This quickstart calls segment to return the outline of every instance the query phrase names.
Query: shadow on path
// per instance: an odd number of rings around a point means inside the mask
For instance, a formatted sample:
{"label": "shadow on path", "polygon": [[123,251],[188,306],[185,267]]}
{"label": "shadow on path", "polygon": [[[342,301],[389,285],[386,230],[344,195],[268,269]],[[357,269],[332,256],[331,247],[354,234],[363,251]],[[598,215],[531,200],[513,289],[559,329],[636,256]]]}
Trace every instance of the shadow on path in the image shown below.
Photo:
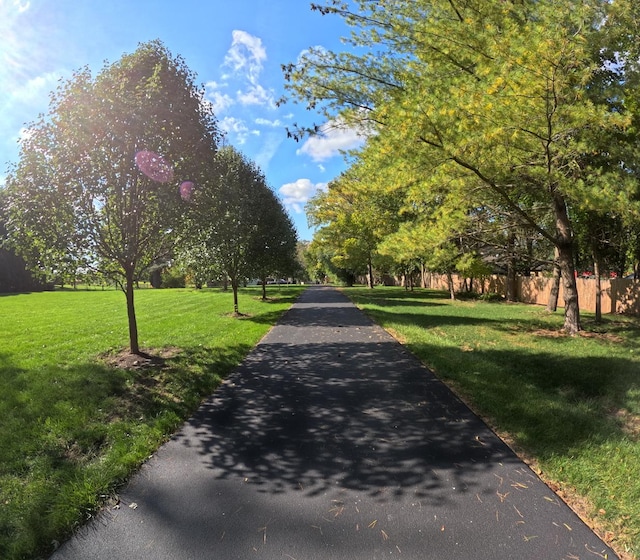
{"label": "shadow on path", "polygon": [[497,440],[481,441],[478,435],[487,431],[442,385],[432,379],[425,379],[425,371],[409,356],[398,351],[397,343],[373,341],[368,343],[274,344],[264,343],[243,366],[241,371],[218,392],[215,399],[204,405],[183,434],[182,442],[186,445],[196,444],[206,463],[221,478],[242,477],[269,494],[295,490],[311,496],[320,494],[335,486],[362,492],[377,500],[386,500],[408,494],[435,505],[446,503],[451,483],[463,492],[484,492],[476,483],[475,471],[485,469],[494,462],[514,460],[508,450]]}
{"label": "shadow on path", "polygon": [[123,508],[106,514],[56,555],[55,560],[125,558],[183,559],[187,558],[321,560],[373,560],[397,556],[410,560],[496,560],[556,558],[615,558],[614,554],[434,376],[379,327],[375,326],[338,291],[316,286],[304,292],[296,304],[174,438],[145,467],[122,497]]}

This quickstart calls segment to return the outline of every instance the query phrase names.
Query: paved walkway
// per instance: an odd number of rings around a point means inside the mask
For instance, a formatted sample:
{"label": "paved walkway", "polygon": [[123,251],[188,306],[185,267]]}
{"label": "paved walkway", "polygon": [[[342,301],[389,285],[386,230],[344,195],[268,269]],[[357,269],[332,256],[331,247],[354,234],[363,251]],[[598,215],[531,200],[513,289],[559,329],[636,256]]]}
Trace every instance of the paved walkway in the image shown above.
{"label": "paved walkway", "polygon": [[323,287],[310,287],[239,368],[169,443],[162,447],[123,491],[121,509],[106,511],[54,554],[53,559],[206,560],[370,560],[393,558],[412,560],[547,560],[617,558],[512,452],[439,381],[385,332],[373,324],[338,291]]}

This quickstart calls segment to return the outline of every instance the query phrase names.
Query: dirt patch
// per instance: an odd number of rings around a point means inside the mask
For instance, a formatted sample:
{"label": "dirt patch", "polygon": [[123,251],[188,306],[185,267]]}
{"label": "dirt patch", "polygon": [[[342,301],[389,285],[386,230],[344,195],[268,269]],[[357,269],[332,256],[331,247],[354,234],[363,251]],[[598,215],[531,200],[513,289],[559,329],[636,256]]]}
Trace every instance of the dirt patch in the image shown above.
{"label": "dirt patch", "polygon": [[407,340],[404,336],[394,329],[392,328],[386,328],[386,331],[396,340],[401,344],[405,345],[407,344]]}
{"label": "dirt patch", "polygon": [[565,338],[569,336],[565,331],[558,329],[557,330],[551,329],[536,329],[531,332],[534,336],[538,336],[546,338]]}
{"label": "dirt patch", "polygon": [[158,369],[164,367],[167,360],[179,354],[181,349],[174,347],[159,349],[145,349],[139,354],[133,354],[127,349],[115,354],[109,354],[101,357],[106,364],[112,367],[131,370]]}
{"label": "dirt patch", "polygon": [[627,410],[623,409],[612,410],[611,415],[620,425],[623,432],[634,441],[640,441],[640,416],[633,414]]}
{"label": "dirt patch", "polygon": [[[582,330],[578,332],[578,336],[585,338],[601,340],[614,343],[623,343],[624,339],[616,334],[608,332],[603,332]],[[553,330],[555,329],[536,329],[531,331],[534,336],[538,336],[546,338],[551,338],[555,339],[562,338],[569,338],[570,336],[568,333],[561,329]]]}
{"label": "dirt patch", "polygon": [[580,337],[589,338],[601,340],[605,340],[609,342],[616,343],[623,343],[625,339],[616,334],[608,332],[588,331],[584,330],[579,332]]}

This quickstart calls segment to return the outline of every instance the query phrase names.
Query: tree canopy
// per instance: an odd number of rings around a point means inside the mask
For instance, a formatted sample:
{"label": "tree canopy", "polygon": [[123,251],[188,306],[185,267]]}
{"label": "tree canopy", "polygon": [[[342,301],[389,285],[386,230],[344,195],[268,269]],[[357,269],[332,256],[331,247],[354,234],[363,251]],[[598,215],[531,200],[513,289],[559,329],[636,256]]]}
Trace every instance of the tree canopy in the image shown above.
{"label": "tree canopy", "polygon": [[[632,42],[613,20],[629,21],[633,8],[627,0],[566,0],[559,2],[484,0],[400,0],[380,2],[334,0],[314,8],[326,15],[338,15],[352,26],[351,51],[336,53],[313,48],[296,63],[283,67],[291,97],[321,111],[329,118],[338,118],[373,131],[360,158],[387,162],[370,173],[384,174],[384,182],[394,194],[404,185],[406,196],[395,240],[415,238],[432,242],[416,246],[416,257],[455,252],[451,241],[464,233],[492,230],[492,242],[501,228],[505,242],[513,246],[513,233],[554,248],[564,287],[566,331],[574,334],[580,327],[574,262],[575,246],[573,220],[579,212],[617,212],[628,221],[637,217],[638,184],[635,174],[634,96],[624,82],[635,83],[636,67]],[[613,59],[626,61],[624,72],[613,64]],[[310,130],[301,127],[291,132],[296,137]],[[385,239],[387,249],[398,246]]]}
{"label": "tree canopy", "polygon": [[223,146],[210,163],[206,178],[195,187],[189,198],[188,211],[183,222],[181,246],[187,250],[189,262],[207,262],[230,279],[234,297],[234,312],[238,315],[238,286],[244,278],[254,275],[263,276],[265,271],[285,271],[293,266],[297,240],[294,228],[287,214],[267,184],[264,175],[257,166],[232,146]]}
{"label": "tree canopy", "polygon": [[194,76],[181,58],[172,56],[158,40],[142,45],[133,53],[105,66],[94,78],[86,68],[77,72],[52,94],[49,113],[30,125],[21,145],[20,159],[8,178],[9,214],[8,228],[16,246],[34,268],[55,274],[63,262],[97,269],[115,279],[126,294],[131,352],[139,353],[134,301],[134,283],[151,264],[170,250],[170,239],[180,212],[179,183],[186,180],[200,180],[206,170],[204,164],[214,156],[218,134],[214,116],[203,100],[203,92],[195,86]]}

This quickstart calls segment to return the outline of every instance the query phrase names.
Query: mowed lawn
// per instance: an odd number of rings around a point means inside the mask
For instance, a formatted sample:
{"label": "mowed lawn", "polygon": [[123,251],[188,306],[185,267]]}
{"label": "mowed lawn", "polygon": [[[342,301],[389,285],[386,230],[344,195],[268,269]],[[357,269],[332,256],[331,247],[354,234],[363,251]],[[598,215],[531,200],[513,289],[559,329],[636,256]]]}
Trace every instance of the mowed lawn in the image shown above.
{"label": "mowed lawn", "polygon": [[301,287],[268,286],[268,301],[261,301],[258,287],[240,291],[240,318],[232,317],[232,294],[215,289],[136,290],[136,305],[141,346],[165,357],[163,364],[154,367],[125,369],[115,366],[112,359],[129,344],[124,293],[115,290],[65,291],[0,296],[0,559],[9,560],[46,556],[54,546],[112,496],[117,488],[179,425],[244,357],[300,293]]}
{"label": "mowed lawn", "polygon": [[455,391],[522,455],[527,457],[546,481],[583,513],[604,537],[625,557],[640,557],[640,320],[608,314],[602,324],[596,324],[593,315],[582,315],[584,331],[579,337],[561,335],[562,309],[551,315],[538,306],[477,301],[450,301],[447,293],[425,290],[406,291],[402,289],[381,287],[371,290],[362,288],[344,289],[346,293],[377,322],[390,331]]}

